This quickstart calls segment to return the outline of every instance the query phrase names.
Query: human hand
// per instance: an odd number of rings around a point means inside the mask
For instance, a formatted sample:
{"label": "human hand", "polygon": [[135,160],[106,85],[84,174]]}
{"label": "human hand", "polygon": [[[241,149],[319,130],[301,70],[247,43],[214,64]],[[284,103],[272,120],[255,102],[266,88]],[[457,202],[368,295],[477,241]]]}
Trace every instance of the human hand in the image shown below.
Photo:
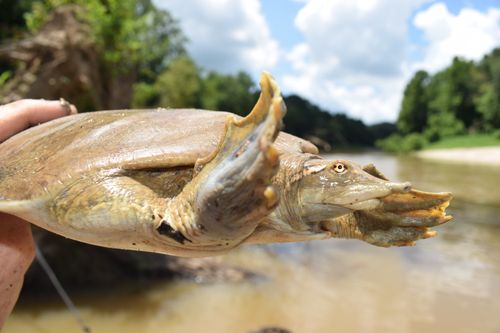
{"label": "human hand", "polygon": [[[24,276],[34,257],[34,244],[29,223],[17,217],[6,214],[0,212],[0,331],[17,300],[23,282]],[[32,126],[57,118],[76,113],[76,107],[61,99],[60,101],[31,100],[22,100],[0,106],[0,143],[12,136]]]}

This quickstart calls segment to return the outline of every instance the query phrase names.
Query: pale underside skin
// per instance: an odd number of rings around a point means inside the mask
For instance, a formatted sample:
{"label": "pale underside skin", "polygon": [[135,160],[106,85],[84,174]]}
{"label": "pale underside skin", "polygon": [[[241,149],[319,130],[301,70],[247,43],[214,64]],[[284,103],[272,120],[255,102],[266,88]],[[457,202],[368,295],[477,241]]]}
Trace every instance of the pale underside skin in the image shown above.
{"label": "pale underside skin", "polygon": [[304,140],[279,131],[285,110],[279,89],[270,76],[264,74],[261,82],[262,94],[251,114],[243,119],[228,113],[192,109],[117,111],[104,111],[61,118],[20,133],[0,145],[0,210],[23,218],[46,229],[70,238],[102,246],[163,253],[182,256],[201,256],[224,252],[242,243],[261,243],[299,241],[340,237],[361,239],[380,246],[411,245],[417,240],[435,235],[428,228],[450,220],[443,212],[452,196],[446,193],[435,194],[413,191],[407,183],[388,182],[373,166],[363,169],[347,161],[328,161],[321,159],[315,146]]}

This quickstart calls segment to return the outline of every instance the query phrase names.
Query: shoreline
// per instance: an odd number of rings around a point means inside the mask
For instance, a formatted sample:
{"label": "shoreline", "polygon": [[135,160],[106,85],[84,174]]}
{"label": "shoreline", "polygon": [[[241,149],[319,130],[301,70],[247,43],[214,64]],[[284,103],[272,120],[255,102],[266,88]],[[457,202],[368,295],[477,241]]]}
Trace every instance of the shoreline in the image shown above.
{"label": "shoreline", "polygon": [[494,166],[500,166],[500,146],[493,146],[491,147],[458,148],[436,149],[425,150],[414,153],[415,156],[422,159],[442,162],[462,164],[476,164]]}

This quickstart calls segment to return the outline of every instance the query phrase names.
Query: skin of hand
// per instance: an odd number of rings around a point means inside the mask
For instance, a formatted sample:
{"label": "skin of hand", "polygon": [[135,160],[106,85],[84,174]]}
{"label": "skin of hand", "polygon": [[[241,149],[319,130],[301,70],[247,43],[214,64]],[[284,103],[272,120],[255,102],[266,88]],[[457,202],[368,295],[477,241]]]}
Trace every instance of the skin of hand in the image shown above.
{"label": "skin of hand", "polygon": [[[0,331],[16,302],[23,283],[24,275],[34,258],[35,248],[29,223],[19,218],[0,212],[0,327]],[[53,101],[27,99],[0,106],[0,143],[19,132],[36,125],[57,118],[77,113],[76,107],[63,100]]]}

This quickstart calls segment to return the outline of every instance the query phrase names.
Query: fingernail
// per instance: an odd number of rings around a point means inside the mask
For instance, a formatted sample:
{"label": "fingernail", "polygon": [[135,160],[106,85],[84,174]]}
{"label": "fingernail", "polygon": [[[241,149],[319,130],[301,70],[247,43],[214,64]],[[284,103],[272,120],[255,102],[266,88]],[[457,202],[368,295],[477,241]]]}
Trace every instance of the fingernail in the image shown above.
{"label": "fingernail", "polygon": [[59,100],[59,102],[61,106],[65,111],[66,115],[75,114],[76,112],[76,107],[68,102],[68,101],[61,97]]}

